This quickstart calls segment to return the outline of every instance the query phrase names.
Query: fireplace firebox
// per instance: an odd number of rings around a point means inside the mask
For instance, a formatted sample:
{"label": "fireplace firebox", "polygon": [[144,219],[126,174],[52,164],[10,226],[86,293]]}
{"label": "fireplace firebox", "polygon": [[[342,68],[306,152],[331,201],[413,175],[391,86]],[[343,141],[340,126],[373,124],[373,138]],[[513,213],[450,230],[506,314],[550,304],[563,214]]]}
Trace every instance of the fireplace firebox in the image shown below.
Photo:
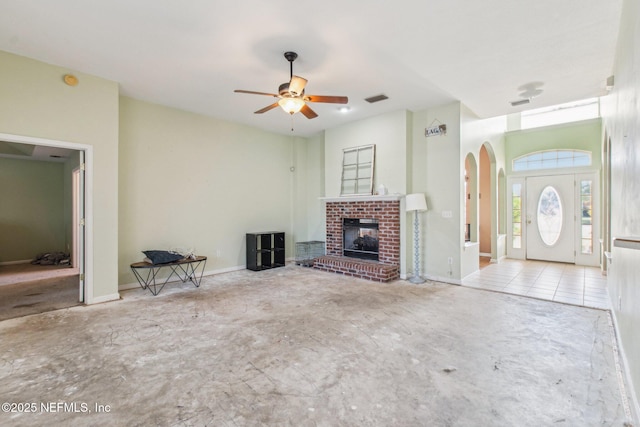
{"label": "fireplace firebox", "polygon": [[379,261],[378,219],[347,218],[343,218],[343,256],[369,260]]}

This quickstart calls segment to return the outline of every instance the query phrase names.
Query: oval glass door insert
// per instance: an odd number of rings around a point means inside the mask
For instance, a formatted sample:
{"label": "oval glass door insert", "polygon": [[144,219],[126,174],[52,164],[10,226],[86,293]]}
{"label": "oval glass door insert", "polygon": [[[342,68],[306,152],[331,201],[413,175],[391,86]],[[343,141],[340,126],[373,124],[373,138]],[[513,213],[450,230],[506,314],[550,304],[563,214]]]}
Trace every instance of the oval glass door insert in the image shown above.
{"label": "oval glass door insert", "polygon": [[542,191],[538,202],[537,215],[537,225],[539,234],[542,240],[546,245],[551,246],[555,245],[560,237],[563,221],[563,212],[562,205],[559,194],[553,186],[547,186]]}

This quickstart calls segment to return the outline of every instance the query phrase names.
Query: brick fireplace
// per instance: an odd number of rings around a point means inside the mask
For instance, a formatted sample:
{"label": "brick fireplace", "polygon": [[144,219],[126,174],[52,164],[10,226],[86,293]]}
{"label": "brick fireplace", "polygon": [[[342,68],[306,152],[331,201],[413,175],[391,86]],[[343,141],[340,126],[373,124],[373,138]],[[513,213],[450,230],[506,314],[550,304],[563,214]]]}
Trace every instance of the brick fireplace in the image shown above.
{"label": "brick fireplace", "polygon": [[[383,282],[399,279],[400,270],[400,202],[401,196],[360,196],[358,197],[328,198],[324,199],[326,204],[326,255],[314,261],[314,267],[322,270]],[[368,221],[377,220],[378,256],[378,261],[348,257],[343,252],[343,225],[346,219],[359,219]]]}

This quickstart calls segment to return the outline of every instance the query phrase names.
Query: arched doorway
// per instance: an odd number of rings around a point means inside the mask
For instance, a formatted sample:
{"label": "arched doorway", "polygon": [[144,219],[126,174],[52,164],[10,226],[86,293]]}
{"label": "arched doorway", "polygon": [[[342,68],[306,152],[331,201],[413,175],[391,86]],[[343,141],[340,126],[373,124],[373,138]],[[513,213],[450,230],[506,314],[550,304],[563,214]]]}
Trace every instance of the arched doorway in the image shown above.
{"label": "arched doorway", "polygon": [[497,243],[498,235],[498,225],[497,188],[496,165],[495,155],[491,146],[487,141],[481,147],[479,153],[479,171],[478,175],[479,179],[478,190],[478,234],[479,250],[481,258],[487,258],[493,262],[496,262],[498,258]]}

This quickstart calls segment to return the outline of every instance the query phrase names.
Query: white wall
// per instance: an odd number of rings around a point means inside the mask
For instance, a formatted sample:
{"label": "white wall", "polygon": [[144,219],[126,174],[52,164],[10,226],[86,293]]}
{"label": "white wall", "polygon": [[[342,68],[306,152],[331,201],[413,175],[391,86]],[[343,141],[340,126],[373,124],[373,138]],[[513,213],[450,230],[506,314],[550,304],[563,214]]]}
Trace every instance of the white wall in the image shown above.
{"label": "white wall", "polygon": [[[624,3],[614,72],[615,78],[615,85],[611,94],[603,99],[602,110],[606,135],[611,138],[612,151],[611,178],[611,233],[613,237],[640,236],[640,71],[640,0],[625,0]],[[640,275],[639,256],[625,253],[634,249],[622,249],[613,247],[613,261],[608,279],[609,292],[613,303],[613,312],[617,323],[620,342],[630,376],[632,387],[636,397],[635,406],[638,412],[638,402],[637,398],[640,394],[640,324],[640,290],[637,279]]]}
{"label": "white wall", "polygon": [[245,266],[245,236],[246,232],[282,231],[286,233],[286,256],[292,256],[294,217],[297,210],[301,210],[299,217],[304,217],[304,199],[300,205],[295,199],[294,176],[307,173],[305,164],[296,168],[297,155],[306,151],[305,139],[268,133],[257,129],[183,111],[122,97],[120,106],[119,259],[119,282],[126,285],[136,281],[128,266],[144,257],[141,251],[155,249],[166,250],[179,247],[195,250],[196,254],[208,256],[207,272]]}
{"label": "white wall", "polygon": [[118,87],[117,83],[86,74],[74,72],[80,83],[73,88],[63,83],[63,76],[71,70],[0,51],[0,68],[3,77],[0,81],[0,133],[35,138],[41,138],[92,146],[94,157],[92,176],[94,193],[100,196],[93,199],[93,252],[92,256],[95,261],[93,268],[93,298],[97,300],[117,299],[117,275],[118,237],[114,230],[118,230]]}

